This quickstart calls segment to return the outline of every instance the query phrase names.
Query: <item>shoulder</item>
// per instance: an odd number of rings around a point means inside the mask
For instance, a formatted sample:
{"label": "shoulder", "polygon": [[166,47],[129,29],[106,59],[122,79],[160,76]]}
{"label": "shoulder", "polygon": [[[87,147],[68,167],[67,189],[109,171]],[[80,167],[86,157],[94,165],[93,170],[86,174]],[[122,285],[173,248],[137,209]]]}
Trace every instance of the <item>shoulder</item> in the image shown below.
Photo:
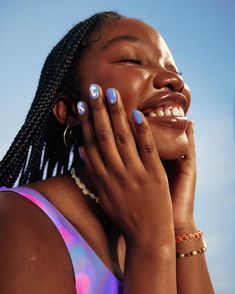
{"label": "shoulder", "polygon": [[4,236],[0,242],[1,265],[0,268],[0,293],[51,293],[74,293],[74,282],[72,268],[68,253],[62,239],[54,225],[51,221],[39,208],[29,201],[19,196],[12,192],[0,192],[0,235]]}

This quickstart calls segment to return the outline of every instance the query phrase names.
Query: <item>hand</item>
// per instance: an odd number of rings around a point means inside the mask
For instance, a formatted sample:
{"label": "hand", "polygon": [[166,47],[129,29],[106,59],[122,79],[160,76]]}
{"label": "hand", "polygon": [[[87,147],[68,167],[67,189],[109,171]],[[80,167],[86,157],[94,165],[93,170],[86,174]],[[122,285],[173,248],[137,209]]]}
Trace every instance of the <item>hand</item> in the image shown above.
{"label": "hand", "polygon": [[[85,147],[81,149],[87,172],[96,188],[100,201],[101,207],[121,231],[126,241],[134,243],[150,241],[154,244],[162,245],[165,244],[174,237],[173,230],[173,222],[172,207],[167,177],[158,154],[150,128],[144,116],[138,111],[134,112],[135,121],[136,143],[129,124],[119,93],[113,89],[110,95],[106,96],[109,102],[107,108],[106,105],[104,95],[100,87],[97,90],[100,96],[96,99],[90,99],[90,113],[86,102],[78,102],[79,117],[81,121],[83,132]],[[137,143],[139,152],[138,153],[136,145]],[[114,98],[111,102],[109,98]]]}
{"label": "hand", "polygon": [[172,199],[173,211],[174,223],[175,231],[181,231],[194,226],[194,199],[196,180],[196,166],[194,137],[193,122],[190,121],[187,128],[186,132],[188,139],[189,143],[189,147],[186,155],[182,158],[176,160],[170,161],[164,163],[165,169],[167,173],[169,182],[171,195]]}

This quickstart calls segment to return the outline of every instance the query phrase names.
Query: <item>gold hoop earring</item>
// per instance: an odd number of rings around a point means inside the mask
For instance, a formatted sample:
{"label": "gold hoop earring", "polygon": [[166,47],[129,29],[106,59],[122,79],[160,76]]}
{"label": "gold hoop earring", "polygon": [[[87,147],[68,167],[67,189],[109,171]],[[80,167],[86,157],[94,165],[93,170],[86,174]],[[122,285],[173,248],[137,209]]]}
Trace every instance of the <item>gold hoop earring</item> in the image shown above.
{"label": "gold hoop earring", "polygon": [[64,131],[63,135],[63,139],[65,146],[69,148],[69,149],[74,145],[77,143],[77,139],[74,133],[74,129],[69,125],[68,124]]}

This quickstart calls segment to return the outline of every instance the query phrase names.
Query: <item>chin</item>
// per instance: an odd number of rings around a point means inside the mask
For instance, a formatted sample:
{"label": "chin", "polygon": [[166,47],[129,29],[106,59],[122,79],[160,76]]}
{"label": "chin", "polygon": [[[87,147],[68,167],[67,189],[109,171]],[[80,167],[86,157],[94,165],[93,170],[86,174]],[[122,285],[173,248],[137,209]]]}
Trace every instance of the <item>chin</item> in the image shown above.
{"label": "chin", "polygon": [[162,160],[173,160],[179,158],[187,153],[188,147],[188,140],[186,134],[184,133],[176,138],[169,140],[169,138],[159,138],[158,142],[155,143],[157,143],[159,155]]}

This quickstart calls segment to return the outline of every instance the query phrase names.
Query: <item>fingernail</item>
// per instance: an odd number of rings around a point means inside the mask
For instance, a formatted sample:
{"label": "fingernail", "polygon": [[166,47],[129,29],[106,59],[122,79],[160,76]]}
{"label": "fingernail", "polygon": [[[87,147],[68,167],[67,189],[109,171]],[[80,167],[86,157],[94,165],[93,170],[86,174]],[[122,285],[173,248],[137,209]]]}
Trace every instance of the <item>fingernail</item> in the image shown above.
{"label": "fingernail", "polygon": [[141,111],[135,110],[132,112],[133,119],[136,124],[141,124],[143,120],[140,112]]}
{"label": "fingernail", "polygon": [[79,155],[82,160],[84,160],[83,157],[81,149],[81,147],[78,148]]}
{"label": "fingernail", "polygon": [[192,129],[194,130],[195,125],[195,121],[193,120],[191,121],[192,125]]}
{"label": "fingernail", "polygon": [[79,101],[77,104],[77,109],[79,114],[82,115],[86,112],[86,103],[83,101]]}
{"label": "fingernail", "polygon": [[117,94],[115,90],[116,89],[110,88],[108,88],[106,92],[107,98],[109,104],[115,104],[117,101]]}
{"label": "fingernail", "polygon": [[98,99],[99,95],[99,89],[98,85],[95,84],[91,84],[89,90],[90,98],[94,100]]}

